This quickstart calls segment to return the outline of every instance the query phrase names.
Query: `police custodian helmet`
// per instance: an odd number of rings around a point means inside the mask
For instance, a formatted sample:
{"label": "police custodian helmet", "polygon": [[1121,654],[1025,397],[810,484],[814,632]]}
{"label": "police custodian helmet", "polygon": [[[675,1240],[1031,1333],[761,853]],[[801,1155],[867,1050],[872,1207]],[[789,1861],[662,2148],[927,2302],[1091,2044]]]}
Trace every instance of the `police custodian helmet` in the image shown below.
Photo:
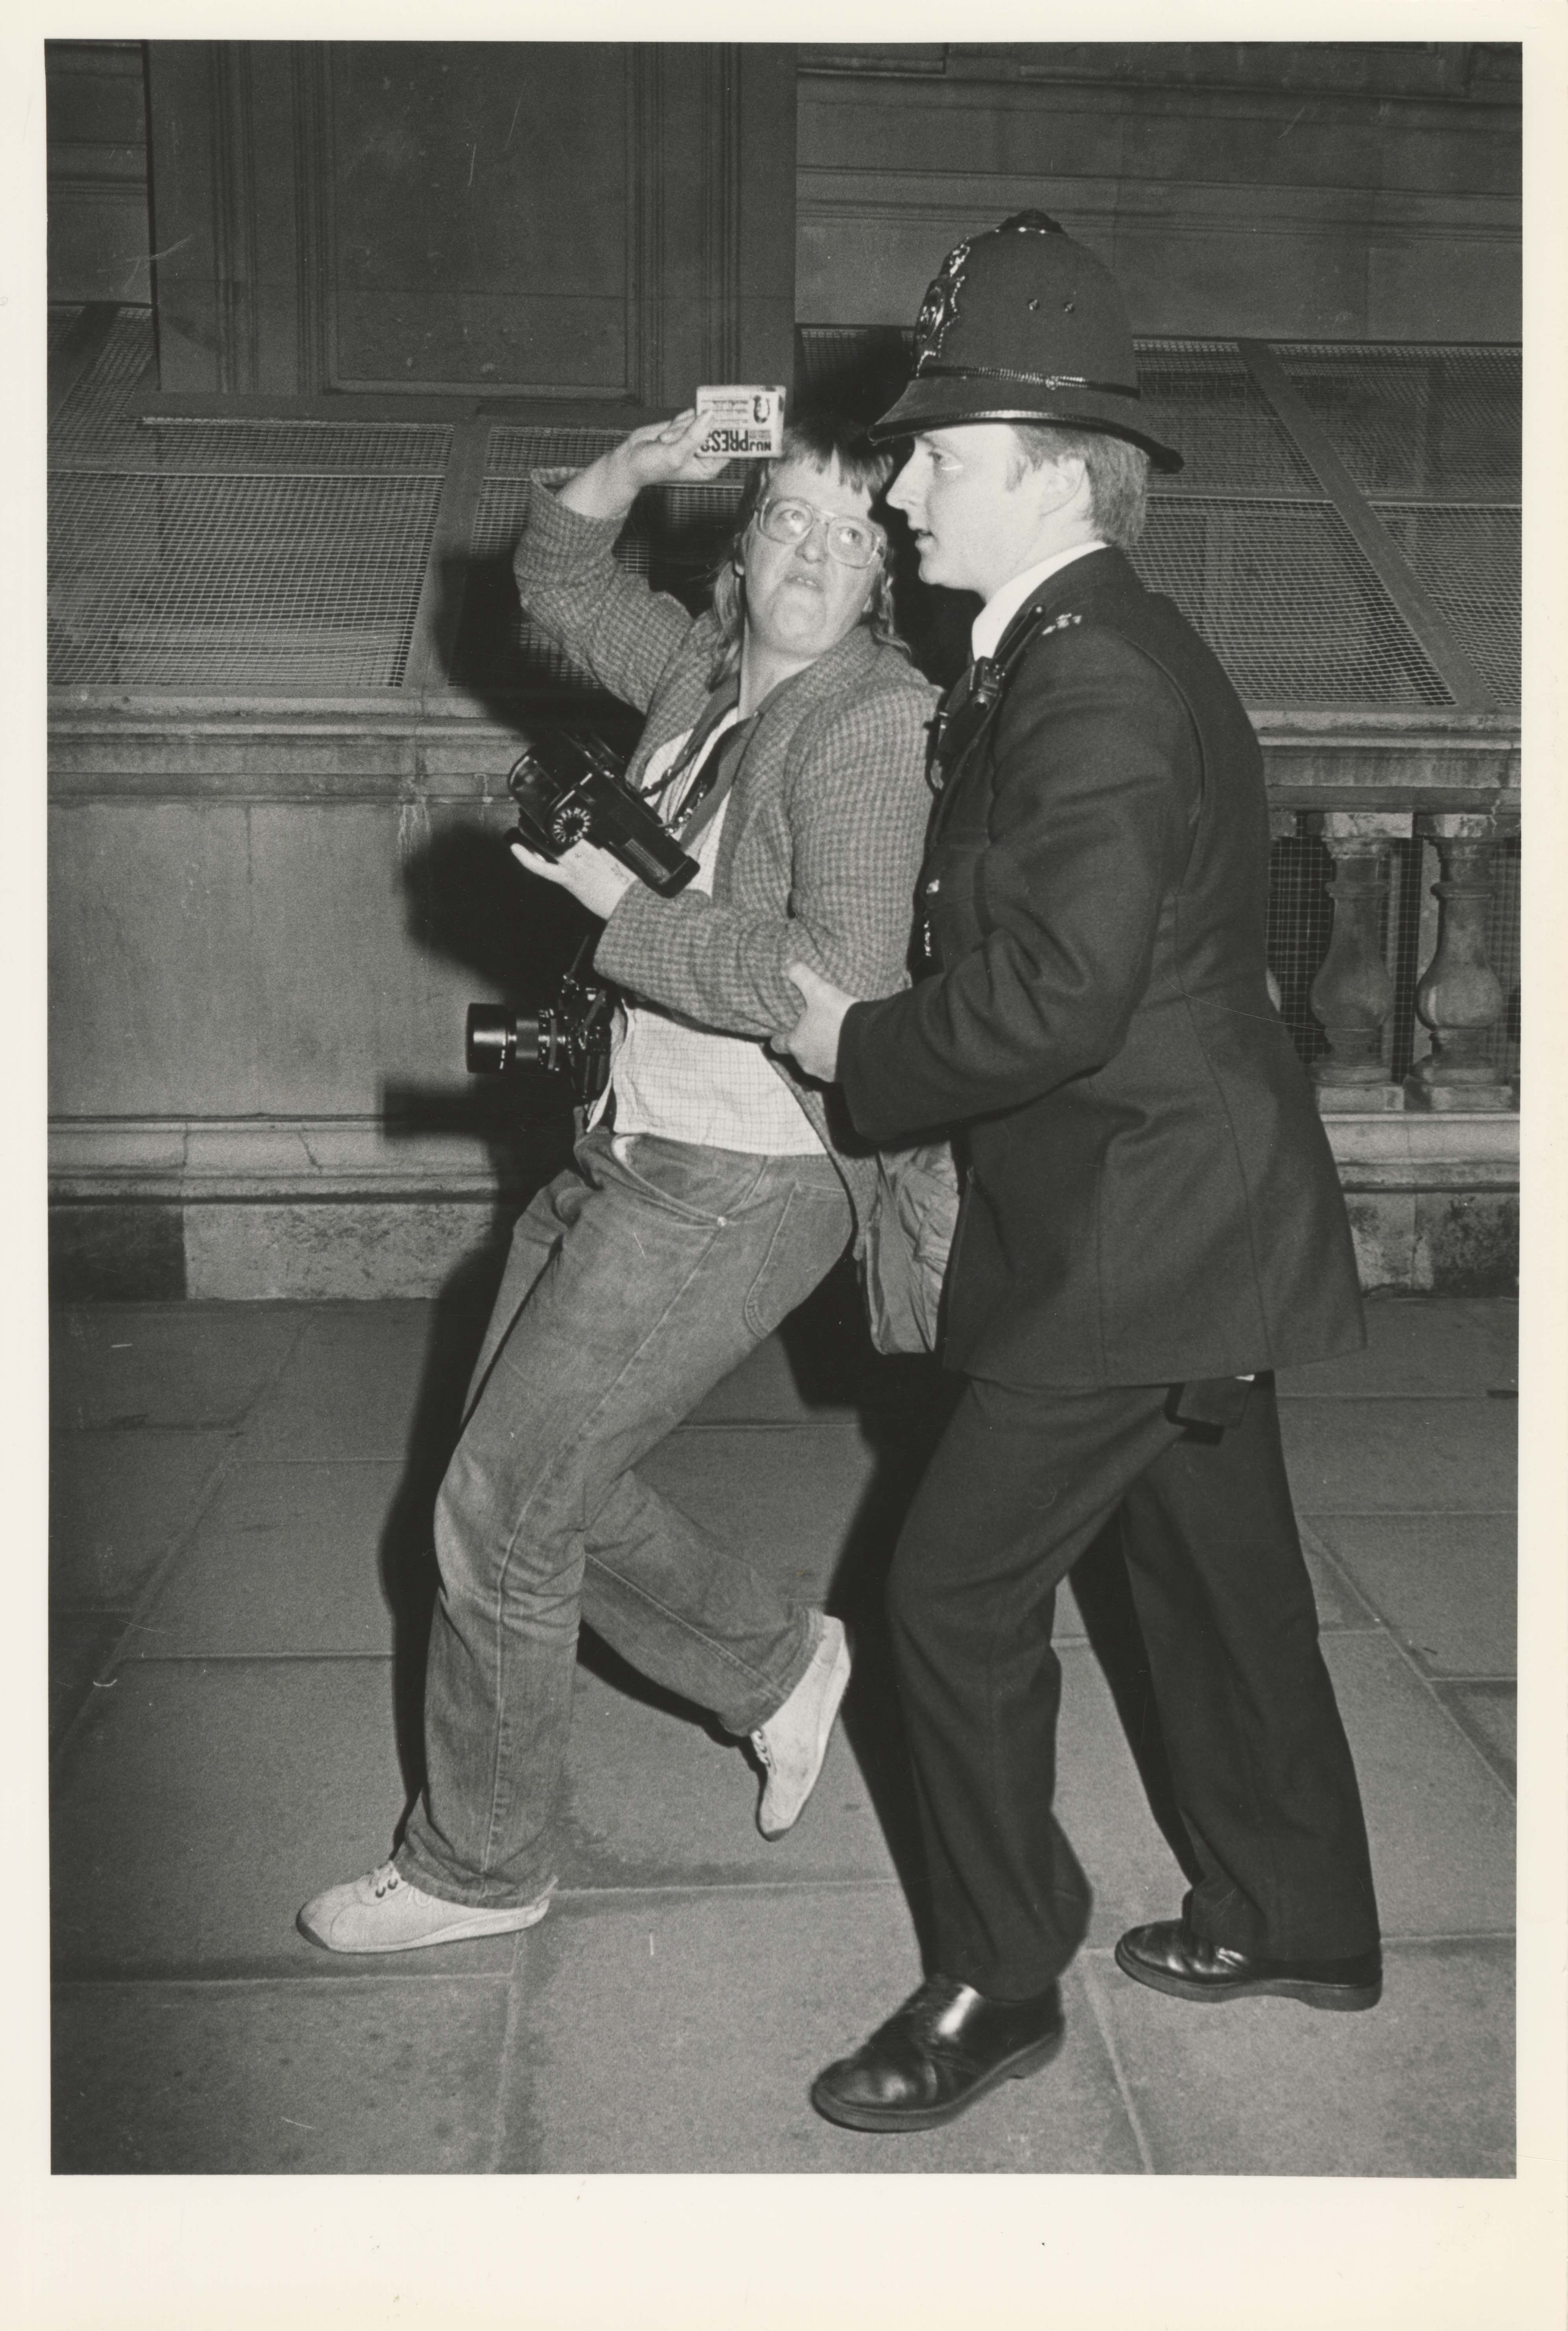
{"label": "police custodian helmet", "polygon": [[897,403],[870,431],[879,439],[972,422],[1053,423],[1118,435],[1142,446],[1161,471],[1181,470],[1183,457],[1140,425],[1140,394],[1131,330],[1121,292],[1105,265],[1041,211],[1025,210],[953,249],[928,289],[915,328],[915,373]]}

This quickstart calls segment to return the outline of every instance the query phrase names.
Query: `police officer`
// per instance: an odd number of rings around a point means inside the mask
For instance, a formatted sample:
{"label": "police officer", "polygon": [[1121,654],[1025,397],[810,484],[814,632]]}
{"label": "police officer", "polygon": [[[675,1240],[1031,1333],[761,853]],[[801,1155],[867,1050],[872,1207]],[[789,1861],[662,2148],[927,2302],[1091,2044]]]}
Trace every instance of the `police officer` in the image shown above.
{"label": "police officer", "polygon": [[967,1155],[967,1182],[947,1284],[946,1360],[965,1391],[899,1538],[889,1600],[933,1901],[934,1969],[910,2000],[812,2091],[822,2113],[857,2129],[927,2128],[1049,2060],[1063,2037],[1059,1982],[1088,1928],[1090,1888],[1051,1810],[1060,1671],[1050,1641],[1055,1587],[1104,1527],[1121,1537],[1196,1879],[1179,1916],[1124,1935],[1117,1962],[1135,1980],[1187,2001],[1282,1994],[1322,2009],[1370,2008],[1382,1989],[1377,1914],[1356,1778],[1323,1658],[1280,1450],[1272,1371],[1356,1348],[1364,1339],[1352,1245],[1335,1166],[1310,1090],[1266,986],[1269,820],[1259,745],[1216,659],[1169,602],[1143,589],[1125,555],[1141,527],[1148,469],[1181,466],[1147,425],[1123,300],[1105,266],[1041,213],[1022,213],[950,252],[917,320],[914,378],[874,433],[915,438],[890,496],[915,529],[924,579],[979,595],[973,662],[942,709],[932,777],[940,787],[920,886],[928,974],[901,996],[859,1003],[803,967],[803,1015],[785,1042],[810,1073],[839,1081],[859,1131],[884,1143],[954,1124]]}

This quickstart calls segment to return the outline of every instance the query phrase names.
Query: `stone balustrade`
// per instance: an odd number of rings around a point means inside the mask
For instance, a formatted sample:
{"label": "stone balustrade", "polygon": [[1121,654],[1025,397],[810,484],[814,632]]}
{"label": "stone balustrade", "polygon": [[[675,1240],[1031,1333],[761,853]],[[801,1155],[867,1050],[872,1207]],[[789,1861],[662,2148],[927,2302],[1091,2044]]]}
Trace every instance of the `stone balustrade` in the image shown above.
{"label": "stone balustrade", "polygon": [[[1300,813],[1299,828],[1320,841],[1333,864],[1328,888],[1334,913],[1330,945],[1310,988],[1312,1007],[1326,1046],[1310,1069],[1324,1113],[1412,1108],[1456,1112],[1511,1111],[1517,1108],[1516,1089],[1498,1073],[1493,1041],[1504,1019],[1508,999],[1488,956],[1487,929],[1499,842],[1519,828],[1516,808],[1479,813],[1312,811]],[[1391,858],[1396,842],[1412,839],[1430,847],[1440,874],[1429,887],[1437,905],[1435,941],[1414,993],[1422,1043],[1402,1081],[1392,1080],[1386,1031],[1395,999],[1387,941]]]}

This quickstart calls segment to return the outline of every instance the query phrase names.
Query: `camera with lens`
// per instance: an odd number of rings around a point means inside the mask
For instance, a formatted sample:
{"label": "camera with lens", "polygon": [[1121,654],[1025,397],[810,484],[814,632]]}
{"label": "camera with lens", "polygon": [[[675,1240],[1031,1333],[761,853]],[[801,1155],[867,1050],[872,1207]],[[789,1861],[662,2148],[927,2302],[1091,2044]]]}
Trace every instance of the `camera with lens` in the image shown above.
{"label": "camera with lens", "polygon": [[554,1003],[531,1014],[512,1011],[503,1004],[472,1004],[467,1013],[465,1058],[470,1074],[499,1074],[526,1066],[537,1066],[568,1079],[578,1110],[589,1109],[603,1091],[610,1070],[614,1007],[614,992],[583,976],[584,949],[561,982]]}
{"label": "camera with lens", "polygon": [[506,780],[518,813],[516,838],[553,861],[580,840],[603,847],[660,895],[670,897],[680,891],[698,871],[697,861],[681,849],[652,806],[626,781],[622,762],[602,740],[583,731],[551,730],[527,745]]}

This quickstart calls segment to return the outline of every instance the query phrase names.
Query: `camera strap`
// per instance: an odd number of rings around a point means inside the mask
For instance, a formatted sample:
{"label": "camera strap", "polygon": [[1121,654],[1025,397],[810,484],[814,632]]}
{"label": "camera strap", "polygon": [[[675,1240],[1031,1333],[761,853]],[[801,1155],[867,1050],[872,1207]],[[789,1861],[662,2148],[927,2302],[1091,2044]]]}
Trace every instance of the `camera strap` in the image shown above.
{"label": "camera strap", "polygon": [[708,756],[673,825],[676,836],[687,851],[713,821],[736,780],[757,718],[755,714],[728,731]]}
{"label": "camera strap", "polygon": [[[651,785],[644,788],[644,798],[651,804],[669,794],[692,769],[719,723],[739,704],[739,679],[737,673],[716,688],[667,771]],[[673,828],[678,819],[669,820]]]}
{"label": "camera strap", "polygon": [[713,820],[734,783],[758,717],[755,713],[736,725],[709,749],[716,730],[738,705],[741,683],[736,673],[715,690],[669,770],[644,794],[651,802],[672,792],[683,777],[696,770],[685,797],[667,821],[670,831],[687,851]]}

